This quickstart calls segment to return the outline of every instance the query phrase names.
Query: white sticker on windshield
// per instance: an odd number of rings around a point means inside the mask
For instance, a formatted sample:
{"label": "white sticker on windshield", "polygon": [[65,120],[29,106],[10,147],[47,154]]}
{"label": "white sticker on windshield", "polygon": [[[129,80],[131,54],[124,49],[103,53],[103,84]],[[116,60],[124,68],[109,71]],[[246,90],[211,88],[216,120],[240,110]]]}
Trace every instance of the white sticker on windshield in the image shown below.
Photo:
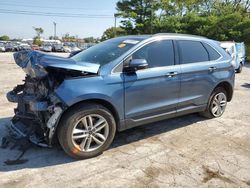
{"label": "white sticker on windshield", "polygon": [[136,44],[140,42],[136,40],[126,40],[124,41],[123,42],[123,43],[128,44]]}

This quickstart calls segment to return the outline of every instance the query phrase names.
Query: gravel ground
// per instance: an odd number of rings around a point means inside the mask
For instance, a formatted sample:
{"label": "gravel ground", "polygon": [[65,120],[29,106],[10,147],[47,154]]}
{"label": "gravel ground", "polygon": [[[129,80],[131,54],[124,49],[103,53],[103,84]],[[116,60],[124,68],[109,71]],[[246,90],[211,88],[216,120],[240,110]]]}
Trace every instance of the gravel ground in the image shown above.
{"label": "gravel ground", "polygon": [[[220,118],[209,120],[202,118],[195,114],[151,124],[132,129],[117,134],[111,148],[104,152],[101,156],[87,160],[77,161],[70,158],[58,147],[49,149],[33,146],[24,154],[23,159],[29,160],[25,163],[20,165],[14,165],[10,166],[3,164],[6,159],[14,159],[20,152],[16,149],[0,149],[0,187],[57,187],[61,186],[66,187],[175,187],[250,187],[250,63],[244,67],[242,74],[236,74],[236,83],[234,96],[232,102],[228,104],[225,114]],[[12,53],[0,53],[0,137],[5,136],[5,125],[9,123],[15,105],[8,103],[5,97],[6,92],[12,89],[16,84],[21,83],[24,76],[24,72],[13,63]],[[59,54],[58,55],[66,56],[69,54]]]}

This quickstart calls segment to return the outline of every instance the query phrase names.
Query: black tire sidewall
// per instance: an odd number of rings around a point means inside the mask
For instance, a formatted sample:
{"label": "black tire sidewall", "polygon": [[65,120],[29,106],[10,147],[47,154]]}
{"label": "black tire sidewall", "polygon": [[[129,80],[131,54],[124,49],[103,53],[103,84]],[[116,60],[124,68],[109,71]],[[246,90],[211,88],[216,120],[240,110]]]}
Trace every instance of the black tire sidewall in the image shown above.
{"label": "black tire sidewall", "polygon": [[240,68],[239,73],[241,73],[243,68],[243,66],[241,62],[240,64]]}
{"label": "black tire sidewall", "polygon": [[237,73],[241,73],[242,71],[243,66],[241,62],[239,66],[239,67],[236,71]]}

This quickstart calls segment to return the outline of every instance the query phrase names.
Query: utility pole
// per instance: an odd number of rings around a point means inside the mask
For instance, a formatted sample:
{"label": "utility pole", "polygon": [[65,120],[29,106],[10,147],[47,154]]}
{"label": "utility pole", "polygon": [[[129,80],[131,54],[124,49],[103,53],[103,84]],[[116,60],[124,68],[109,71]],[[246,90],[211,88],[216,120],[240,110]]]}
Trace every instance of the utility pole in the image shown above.
{"label": "utility pole", "polygon": [[53,21],[54,27],[54,39],[56,39],[56,24],[58,23],[54,22]]}

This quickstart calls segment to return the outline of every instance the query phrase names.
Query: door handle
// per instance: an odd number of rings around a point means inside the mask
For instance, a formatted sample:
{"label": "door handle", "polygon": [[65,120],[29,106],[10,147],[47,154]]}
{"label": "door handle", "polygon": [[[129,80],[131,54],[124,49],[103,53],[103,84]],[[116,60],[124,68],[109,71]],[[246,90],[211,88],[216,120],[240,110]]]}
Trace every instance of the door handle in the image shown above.
{"label": "door handle", "polygon": [[210,67],[209,70],[211,72],[215,71],[217,68],[215,67]]}
{"label": "door handle", "polygon": [[176,72],[170,72],[165,75],[170,78],[171,78],[179,74]]}

